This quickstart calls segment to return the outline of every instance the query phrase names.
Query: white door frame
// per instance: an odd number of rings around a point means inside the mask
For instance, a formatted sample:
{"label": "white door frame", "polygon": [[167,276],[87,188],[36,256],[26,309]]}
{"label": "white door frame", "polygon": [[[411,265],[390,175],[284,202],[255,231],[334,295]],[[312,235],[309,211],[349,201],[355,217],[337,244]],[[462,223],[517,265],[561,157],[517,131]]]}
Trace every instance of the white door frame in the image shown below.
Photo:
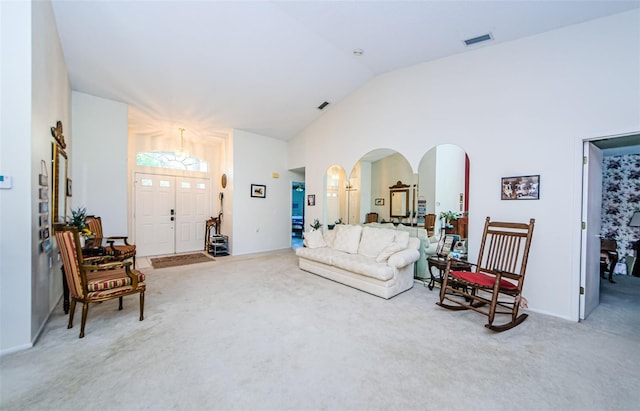
{"label": "white door frame", "polygon": [[[193,251],[204,247],[204,227],[206,219],[210,213],[211,205],[211,177],[187,176],[162,172],[164,173],[157,173],[138,170],[134,170],[132,178],[133,193],[132,198],[131,218],[133,231],[133,237],[134,241],[139,240],[135,237],[140,233],[137,233],[137,222],[136,209],[137,205],[136,200],[137,192],[137,188],[135,183],[138,175],[151,175],[157,177],[164,177],[173,179],[174,185],[174,221],[172,222],[173,238],[173,253],[178,252],[176,232],[176,223],[178,211],[178,191],[177,184],[180,179],[189,179],[194,182],[202,181],[206,183],[207,197],[204,206],[208,208],[206,212],[207,217],[203,218],[201,230],[197,230],[201,226],[196,224],[196,231],[191,230],[190,236],[195,236],[195,240],[202,240],[202,247],[198,246],[193,249],[187,251]],[[204,205],[201,204],[197,208],[199,213]]]}
{"label": "white door frame", "polygon": [[[588,179],[589,165],[593,167],[598,165],[589,160],[590,164],[582,165],[582,202],[581,221],[587,224],[587,229],[580,229],[581,238],[580,253],[579,287],[584,287],[583,294],[579,294],[578,303],[577,307],[580,320],[585,319],[589,312],[589,306],[590,302],[584,300],[591,297],[584,297],[593,290],[587,289],[594,286],[594,278],[589,277],[589,274],[597,273],[597,278],[595,283],[598,287],[598,300],[599,298],[599,231],[597,234],[598,246],[596,251],[588,252],[587,239],[589,235],[594,241],[594,234],[588,233],[587,209],[591,200],[586,186],[589,182],[584,179]],[[611,135],[601,136],[585,139],[581,142],[581,151],[584,155],[585,151],[589,146],[598,141],[630,136],[640,134],[639,130]],[[601,206],[602,196],[600,190],[600,196],[597,200]],[[599,214],[597,224],[599,229],[601,216]],[[602,178],[602,166],[600,163],[600,178]],[[591,268],[587,271],[587,265]],[[591,293],[592,299],[595,293]],[[597,302],[593,307],[597,307]]]}
{"label": "white door frame", "polygon": [[583,158],[587,160],[583,162],[582,218],[581,257],[580,296],[579,319],[584,320],[598,306],[600,298],[599,290],[600,286],[599,263],[602,192],[602,151],[590,141],[585,141],[583,145]]}

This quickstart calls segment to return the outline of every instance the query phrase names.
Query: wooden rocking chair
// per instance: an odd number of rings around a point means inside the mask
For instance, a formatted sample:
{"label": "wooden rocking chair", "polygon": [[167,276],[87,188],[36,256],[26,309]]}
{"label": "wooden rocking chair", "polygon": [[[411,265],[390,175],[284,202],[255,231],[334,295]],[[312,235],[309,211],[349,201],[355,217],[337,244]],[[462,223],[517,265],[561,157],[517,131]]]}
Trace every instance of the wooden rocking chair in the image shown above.
{"label": "wooden rocking chair", "polygon": [[[488,322],[485,327],[498,332],[510,329],[524,321],[529,314],[518,314],[519,306],[526,306],[526,302],[521,295],[526,271],[528,256],[535,220],[531,218],[529,224],[501,222],[491,222],[487,216],[477,264],[471,264],[473,271],[451,271],[451,261],[459,260],[449,259],[441,287],[439,306],[454,310],[472,310],[488,316]],[[500,325],[493,325],[495,314],[510,314],[510,321]]]}

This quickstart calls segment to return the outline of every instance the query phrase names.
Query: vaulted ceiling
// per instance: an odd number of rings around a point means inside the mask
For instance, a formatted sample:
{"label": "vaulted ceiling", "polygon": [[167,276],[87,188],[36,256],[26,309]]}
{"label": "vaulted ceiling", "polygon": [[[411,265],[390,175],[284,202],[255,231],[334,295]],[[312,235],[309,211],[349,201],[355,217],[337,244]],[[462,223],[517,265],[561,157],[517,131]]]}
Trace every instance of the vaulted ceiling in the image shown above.
{"label": "vaulted ceiling", "polygon": [[[220,138],[235,128],[285,140],[290,139],[324,113],[316,107],[325,101],[330,103],[326,110],[375,76],[392,70],[478,49],[640,7],[640,1],[585,1],[581,0],[555,1],[170,1],[83,1],[53,0],[53,8],[73,90],[126,103],[129,107],[129,132],[130,136],[177,137],[179,127],[185,127],[185,139]],[[463,40],[490,33],[493,40],[466,47]]]}

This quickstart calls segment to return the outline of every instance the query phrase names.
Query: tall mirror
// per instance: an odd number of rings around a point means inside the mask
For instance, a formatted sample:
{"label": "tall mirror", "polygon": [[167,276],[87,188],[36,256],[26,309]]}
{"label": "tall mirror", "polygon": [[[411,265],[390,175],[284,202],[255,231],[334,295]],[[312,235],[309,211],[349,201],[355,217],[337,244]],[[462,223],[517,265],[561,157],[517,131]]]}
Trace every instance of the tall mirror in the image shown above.
{"label": "tall mirror", "polygon": [[325,177],[325,197],[324,220],[329,228],[333,226],[335,222],[341,220],[346,223],[347,217],[347,202],[346,189],[347,181],[345,169],[338,165],[332,165],[327,170]]}
{"label": "tall mirror", "polygon": [[[423,214],[435,214],[436,218],[435,225],[435,235],[439,236],[446,222],[438,217],[443,213],[451,212],[460,216],[461,227],[455,227],[455,234],[459,234],[463,238],[467,238],[466,224],[469,207],[468,200],[468,187],[469,161],[465,151],[461,147],[451,144],[443,144],[432,148],[423,156],[418,168],[418,202]],[[451,227],[443,229],[448,232],[452,231]]]}
{"label": "tall mirror", "polygon": [[55,143],[52,143],[52,174],[53,178],[52,185],[52,216],[54,222],[66,222],[67,198],[66,194],[67,174],[67,157],[66,152]]}
{"label": "tall mirror", "polygon": [[410,213],[409,204],[409,185],[403,184],[400,180],[394,185],[389,187],[390,191],[390,217],[403,219],[409,217]]}

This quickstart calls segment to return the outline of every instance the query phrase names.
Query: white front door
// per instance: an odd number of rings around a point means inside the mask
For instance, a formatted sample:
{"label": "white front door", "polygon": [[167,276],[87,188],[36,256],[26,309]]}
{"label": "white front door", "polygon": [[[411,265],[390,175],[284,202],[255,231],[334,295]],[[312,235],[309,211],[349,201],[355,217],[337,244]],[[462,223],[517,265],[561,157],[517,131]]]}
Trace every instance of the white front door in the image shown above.
{"label": "white front door", "polygon": [[204,249],[204,240],[205,222],[210,216],[210,184],[208,179],[136,173],[135,184],[135,237],[138,256],[145,256],[169,254],[200,250]]}
{"label": "white front door", "polygon": [[176,229],[176,252],[180,253],[184,252],[204,249],[205,221],[210,218],[210,194],[209,179],[190,178],[176,177],[176,213],[175,217]]}
{"label": "white front door", "polygon": [[602,196],[602,167],[603,155],[601,150],[591,143],[585,141],[583,152],[587,159],[587,163],[583,167],[583,212],[582,221],[586,223],[586,227],[582,232],[581,263],[581,286],[584,291],[580,296],[580,319],[584,319],[596,308],[599,303],[600,277],[599,273],[600,239]]}
{"label": "white front door", "polygon": [[135,238],[138,256],[170,254],[174,253],[175,247],[174,220],[175,206],[175,178],[170,176],[136,173],[135,182]]}

